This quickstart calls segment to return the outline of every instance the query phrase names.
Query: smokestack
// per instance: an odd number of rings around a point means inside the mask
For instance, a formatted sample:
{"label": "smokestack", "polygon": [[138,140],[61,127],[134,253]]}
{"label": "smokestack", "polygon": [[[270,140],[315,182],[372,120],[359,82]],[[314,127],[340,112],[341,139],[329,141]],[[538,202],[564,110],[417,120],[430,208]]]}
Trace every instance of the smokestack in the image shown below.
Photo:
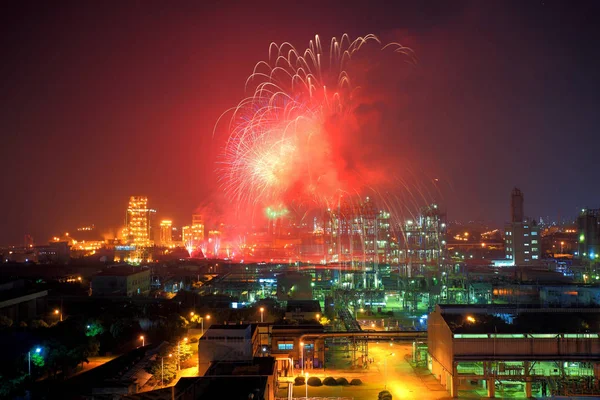
{"label": "smokestack", "polygon": [[514,188],[511,194],[511,222],[515,223],[515,222],[519,223],[523,222],[524,218],[524,197],[522,192],[518,188]]}

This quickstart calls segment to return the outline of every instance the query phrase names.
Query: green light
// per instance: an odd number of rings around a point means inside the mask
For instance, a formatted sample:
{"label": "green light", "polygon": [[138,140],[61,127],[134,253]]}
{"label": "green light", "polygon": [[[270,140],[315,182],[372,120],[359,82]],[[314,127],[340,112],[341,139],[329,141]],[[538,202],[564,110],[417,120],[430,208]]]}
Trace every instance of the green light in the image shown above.
{"label": "green light", "polygon": [[265,209],[265,213],[268,219],[275,219],[280,218],[288,214],[289,212],[285,207],[281,206],[277,207],[268,207]]}
{"label": "green light", "polygon": [[579,240],[582,244],[585,240],[585,235],[583,234],[582,233],[579,237]]}
{"label": "green light", "polygon": [[311,282],[311,287],[314,287],[315,285],[315,283],[313,282]]}

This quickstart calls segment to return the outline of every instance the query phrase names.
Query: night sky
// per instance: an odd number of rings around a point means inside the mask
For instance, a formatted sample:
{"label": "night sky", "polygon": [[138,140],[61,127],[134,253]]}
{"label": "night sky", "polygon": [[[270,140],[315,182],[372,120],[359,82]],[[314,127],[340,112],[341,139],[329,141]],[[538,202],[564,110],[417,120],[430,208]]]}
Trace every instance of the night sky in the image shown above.
{"label": "night sky", "polygon": [[527,216],[574,217],[580,207],[600,207],[597,152],[599,147],[600,55],[598,48],[600,2],[533,1],[422,1],[390,6],[391,2],[305,2],[297,7],[288,2],[134,1],[18,2],[4,6],[1,18],[0,109],[2,195],[0,199],[0,244],[20,244],[27,232],[41,243],[60,231],[94,223],[103,231],[122,226],[129,195],[147,195],[159,218],[172,218],[176,225],[188,224],[193,210],[210,202],[215,188],[215,158],[223,140],[213,137],[213,127],[220,114],[244,97],[244,82],[257,61],[266,58],[269,43],[288,41],[303,49],[316,33],[326,39],[347,32],[353,37],[373,33],[388,41],[397,41],[412,48],[419,62],[408,79],[395,87],[401,100],[394,118],[388,117],[385,132],[376,138],[396,149],[399,163],[439,181],[449,220],[486,220],[499,225],[508,219],[510,190],[516,185],[524,191]]}

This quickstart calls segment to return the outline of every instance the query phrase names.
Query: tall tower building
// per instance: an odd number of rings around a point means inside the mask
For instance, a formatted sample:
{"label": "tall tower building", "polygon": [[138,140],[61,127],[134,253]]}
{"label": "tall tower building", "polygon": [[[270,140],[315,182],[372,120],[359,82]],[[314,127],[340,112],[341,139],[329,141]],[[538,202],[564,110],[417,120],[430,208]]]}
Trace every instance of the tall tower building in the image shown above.
{"label": "tall tower building", "polygon": [[199,247],[203,244],[204,240],[204,225],[202,216],[199,214],[192,214],[192,226],[184,226],[182,229],[182,239],[186,247],[195,249]]}
{"label": "tall tower building", "polygon": [[511,222],[523,222],[524,216],[524,197],[522,192],[518,188],[514,188],[511,194]]}
{"label": "tall tower building", "polygon": [[151,214],[156,211],[148,208],[148,198],[144,196],[131,196],[130,198],[126,216],[127,238],[129,243],[137,246],[138,247],[148,247],[152,245],[151,234]]}
{"label": "tall tower building", "polygon": [[170,220],[162,220],[160,224],[160,245],[166,247],[167,247],[171,246],[173,242],[172,237],[172,221]]}
{"label": "tall tower building", "polygon": [[512,260],[513,264],[518,266],[535,264],[539,262],[541,252],[540,231],[536,221],[528,218],[524,216],[524,198],[523,194],[518,188],[514,188],[511,194],[511,222],[505,225],[505,252],[507,260]]}

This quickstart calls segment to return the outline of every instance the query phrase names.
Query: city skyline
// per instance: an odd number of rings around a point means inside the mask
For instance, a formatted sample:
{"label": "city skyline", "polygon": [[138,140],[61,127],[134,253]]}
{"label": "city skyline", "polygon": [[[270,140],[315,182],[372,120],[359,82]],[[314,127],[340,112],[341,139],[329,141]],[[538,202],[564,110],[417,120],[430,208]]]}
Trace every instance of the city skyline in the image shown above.
{"label": "city skyline", "polygon": [[[94,222],[99,229],[120,226],[127,197],[137,193],[148,196],[162,217],[185,222],[192,213],[223,202],[216,183],[215,162],[222,140],[212,135],[217,118],[243,96],[243,83],[257,61],[265,58],[270,41],[289,42],[302,49],[316,33],[325,37],[374,33],[387,41],[397,41],[413,49],[418,60],[415,74],[401,79],[401,92],[394,95],[394,111],[381,110],[383,139],[395,150],[391,154],[398,166],[443,183],[442,200],[452,220],[488,219],[499,226],[508,221],[507,194],[516,185],[527,193],[528,215],[574,218],[581,208],[596,208],[600,190],[592,185],[596,118],[592,107],[600,82],[593,72],[599,61],[585,38],[595,35],[598,30],[588,18],[598,6],[590,2],[571,6],[558,2],[482,4],[472,2],[395,6],[323,6],[327,16],[316,16],[309,10],[280,5],[265,8],[267,15],[240,3],[230,8],[181,3],[180,8],[164,8],[149,2],[140,16],[140,5],[67,4],[45,8],[14,7],[6,15],[8,63],[3,66],[6,95],[1,128],[7,133],[2,172],[8,194],[0,200],[3,218],[0,244],[20,244],[27,233],[40,241],[68,228]],[[251,31],[255,24],[265,28],[251,37],[238,32]],[[315,22],[303,27],[289,22],[310,18]],[[226,25],[218,29],[214,22],[227,14]],[[564,187],[569,196],[556,197],[556,187]],[[76,40],[70,34],[73,30],[80,32]],[[212,61],[203,56],[209,53],[217,58]],[[94,47],[94,54],[82,51]],[[477,35],[485,27],[486,35]]]}

